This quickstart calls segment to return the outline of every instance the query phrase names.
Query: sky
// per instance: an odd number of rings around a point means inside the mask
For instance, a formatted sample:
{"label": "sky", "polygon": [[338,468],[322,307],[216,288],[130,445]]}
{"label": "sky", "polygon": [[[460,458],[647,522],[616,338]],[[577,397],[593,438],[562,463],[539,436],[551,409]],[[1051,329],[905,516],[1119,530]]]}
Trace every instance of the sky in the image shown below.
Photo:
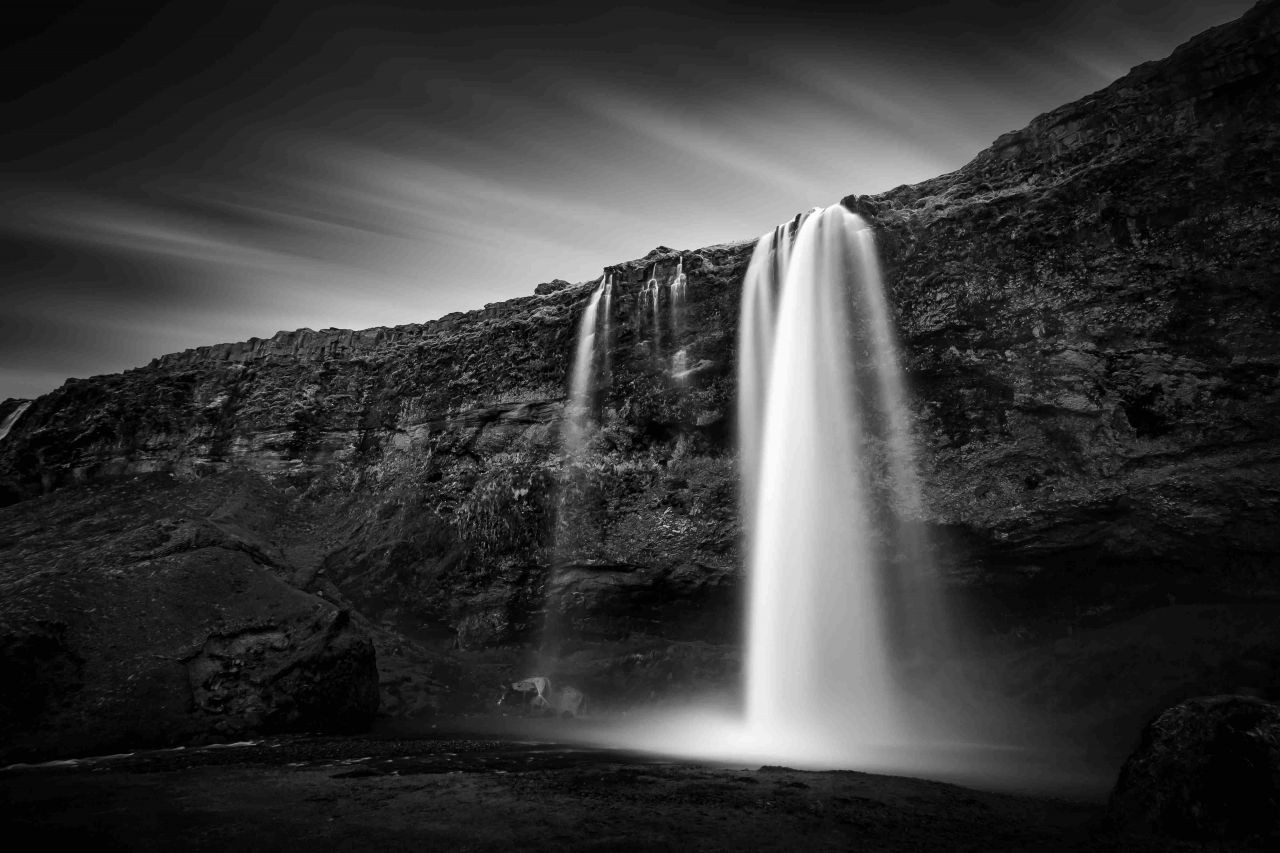
{"label": "sky", "polygon": [[1103,87],[1141,62],[1161,58],[1196,33],[1240,16],[1253,0],[1080,0],[1071,3],[1000,0],[645,4],[401,2],[56,2],[11,5],[0,49],[4,119],[0,147],[0,398],[42,395],[69,378],[116,372],[181,349],[302,328],[362,328],[419,322],[525,294],[554,277],[579,282],[661,245],[684,249],[755,237],[803,209],[923,180],[959,168],[1002,133],[1023,127],[1035,116]]}

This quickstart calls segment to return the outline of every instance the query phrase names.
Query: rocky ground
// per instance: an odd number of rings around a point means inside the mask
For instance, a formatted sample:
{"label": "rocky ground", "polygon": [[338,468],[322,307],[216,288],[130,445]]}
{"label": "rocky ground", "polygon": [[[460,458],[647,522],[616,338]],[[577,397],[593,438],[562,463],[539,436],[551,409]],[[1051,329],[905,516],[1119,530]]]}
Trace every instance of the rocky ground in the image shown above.
{"label": "rocky ground", "polygon": [[1158,845],[1110,836],[1101,803],[979,791],[936,782],[851,772],[805,772],[786,768],[700,765],[632,753],[503,739],[441,735],[433,738],[277,739],[248,745],[160,752],[59,766],[0,770],[0,800],[6,849],[18,851],[88,843],[100,850],[389,850],[720,851],[759,850],[980,851],[1193,850],[1196,846]]}

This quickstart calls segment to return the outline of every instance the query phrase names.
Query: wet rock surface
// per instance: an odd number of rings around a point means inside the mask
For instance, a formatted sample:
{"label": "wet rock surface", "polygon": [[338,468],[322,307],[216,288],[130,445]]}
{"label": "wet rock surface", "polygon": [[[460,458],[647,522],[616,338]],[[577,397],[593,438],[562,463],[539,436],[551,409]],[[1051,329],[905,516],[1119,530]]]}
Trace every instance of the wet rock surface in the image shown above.
{"label": "wet rock surface", "polygon": [[1280,706],[1249,696],[1199,697],[1166,710],[1146,727],[1139,747],[1124,765],[1109,804],[1110,819],[1126,833],[1206,842],[1224,839],[1252,839],[1264,844],[1280,842]]}
{"label": "wet rock surface", "polygon": [[[410,716],[478,710],[493,703],[495,685],[548,665],[606,708],[737,687],[742,583],[733,413],[738,300],[751,242],[680,251],[663,247],[615,267],[614,331],[597,432],[576,459],[560,450],[574,333],[594,282],[540,284],[534,295],[421,324],[370,330],[303,330],[172,354],[125,374],[73,381],[31,403],[0,447],[0,546],[5,556],[5,666],[20,684],[6,726],[40,727],[75,705],[116,639],[123,660],[189,654],[215,686],[194,691],[176,719],[272,717],[232,690],[239,629],[249,654],[274,659],[281,629],[297,651],[304,636],[326,637],[328,613],[351,613],[337,640],[367,633],[375,647],[383,713]],[[1255,611],[1280,604],[1280,208],[1276,101],[1280,4],[1265,1],[1245,16],[998,141],[959,171],[913,186],[844,200],[875,227],[902,342],[927,503],[921,524],[936,544],[945,581],[975,632],[944,670],[1002,671],[989,687],[1047,712],[1128,726],[1185,697],[1240,687],[1275,692],[1280,640]],[[163,649],[86,609],[100,593],[130,614],[171,588],[190,596],[194,629]],[[683,321],[654,328],[640,292],[651,274],[667,281],[679,262],[688,281]],[[1150,623],[1176,637],[1198,607],[1218,614],[1206,652],[1172,657],[1142,638]],[[114,674],[162,694],[193,677],[185,662]],[[226,602],[250,587],[297,618],[286,631],[273,616]],[[1110,691],[1119,672],[1134,689]]]}

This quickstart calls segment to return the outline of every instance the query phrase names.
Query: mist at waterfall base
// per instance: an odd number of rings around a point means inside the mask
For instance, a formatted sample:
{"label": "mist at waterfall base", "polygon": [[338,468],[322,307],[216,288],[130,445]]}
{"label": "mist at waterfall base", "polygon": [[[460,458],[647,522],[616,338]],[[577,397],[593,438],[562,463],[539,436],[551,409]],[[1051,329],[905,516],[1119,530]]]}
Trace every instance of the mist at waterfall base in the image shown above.
{"label": "mist at waterfall base", "polygon": [[967,682],[971,668],[950,667],[962,636],[930,560],[903,376],[871,231],[862,219],[838,205],[802,214],[760,239],[744,281],[738,351],[742,513],[747,542],[749,586],[742,704],[715,699],[677,711],[631,714],[628,724],[599,730],[598,743],[732,764],[782,764],[799,768],[860,770],[943,779],[991,788],[1092,795],[1106,789],[1110,777],[1046,736],[1045,729]]}

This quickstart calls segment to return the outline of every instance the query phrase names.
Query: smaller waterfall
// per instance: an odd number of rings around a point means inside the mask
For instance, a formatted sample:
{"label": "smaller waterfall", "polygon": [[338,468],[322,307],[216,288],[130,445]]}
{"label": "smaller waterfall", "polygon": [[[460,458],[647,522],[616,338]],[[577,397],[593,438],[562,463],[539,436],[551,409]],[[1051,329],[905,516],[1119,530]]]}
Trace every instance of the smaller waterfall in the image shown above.
{"label": "smaller waterfall", "polygon": [[0,422],[0,440],[6,438],[13,427],[32,404],[33,401],[28,400],[21,403]]}
{"label": "smaller waterfall", "polygon": [[602,306],[603,313],[599,320],[600,328],[599,334],[600,364],[600,382],[606,386],[612,383],[612,355],[613,333],[611,322],[613,314],[612,304],[613,300],[614,280],[612,275],[608,274],[605,279]]}
{"label": "smaller waterfall", "polygon": [[660,311],[661,301],[660,295],[661,287],[657,279],[657,266],[656,261],[651,269],[651,274],[641,291],[641,300],[648,303],[649,316],[652,331],[653,353],[655,360],[661,359],[662,343],[661,315]]}
{"label": "smaller waterfall", "polygon": [[[602,274],[599,284],[592,294],[580,320],[574,361],[571,374],[564,445],[564,449],[572,454],[580,453],[594,411],[596,390],[603,373],[606,380],[609,368],[608,347],[611,338],[612,278]],[[603,316],[600,310],[603,302]]]}
{"label": "smaller waterfall", "polygon": [[[679,257],[675,271],[668,276],[659,277],[657,261],[651,266],[649,275],[640,292],[639,303],[641,314],[651,331],[652,358],[655,364],[660,366],[669,357],[668,369],[670,377],[678,385],[682,385],[687,379],[689,356],[683,344],[686,322],[686,304],[688,289],[687,277],[683,269],[683,259]],[[664,354],[664,302],[665,304],[666,348],[668,352]],[[662,293],[666,288],[665,299]]]}
{"label": "smaller waterfall", "polygon": [[[573,483],[580,483],[591,436],[598,420],[599,391],[611,381],[612,308],[614,284],[613,277],[606,273],[600,279],[588,300],[579,322],[562,438],[562,448],[566,457],[560,472],[561,482],[556,504],[555,535],[551,570],[548,580],[548,590],[553,587],[559,570],[556,565],[575,550],[575,539],[584,527],[576,522],[576,515],[583,509]],[[560,646],[564,636],[564,628],[549,597],[536,666],[538,672],[554,672],[558,662]]]}
{"label": "smaller waterfall", "polygon": [[671,360],[670,374],[672,379],[677,385],[682,386],[688,381],[689,368],[688,353],[685,348],[681,348],[674,353]]}
{"label": "smaller waterfall", "polygon": [[677,348],[672,357],[671,376],[676,383],[682,385],[687,381],[688,361],[687,349],[683,346],[687,289],[687,279],[683,269],[683,258],[678,260],[674,277],[670,285],[669,296],[669,306],[672,346]]}
{"label": "smaller waterfall", "polygon": [[670,303],[671,327],[674,340],[673,345],[679,347],[683,337],[685,323],[685,308],[687,292],[687,278],[683,270],[683,258],[678,260],[674,278],[670,286]]}

